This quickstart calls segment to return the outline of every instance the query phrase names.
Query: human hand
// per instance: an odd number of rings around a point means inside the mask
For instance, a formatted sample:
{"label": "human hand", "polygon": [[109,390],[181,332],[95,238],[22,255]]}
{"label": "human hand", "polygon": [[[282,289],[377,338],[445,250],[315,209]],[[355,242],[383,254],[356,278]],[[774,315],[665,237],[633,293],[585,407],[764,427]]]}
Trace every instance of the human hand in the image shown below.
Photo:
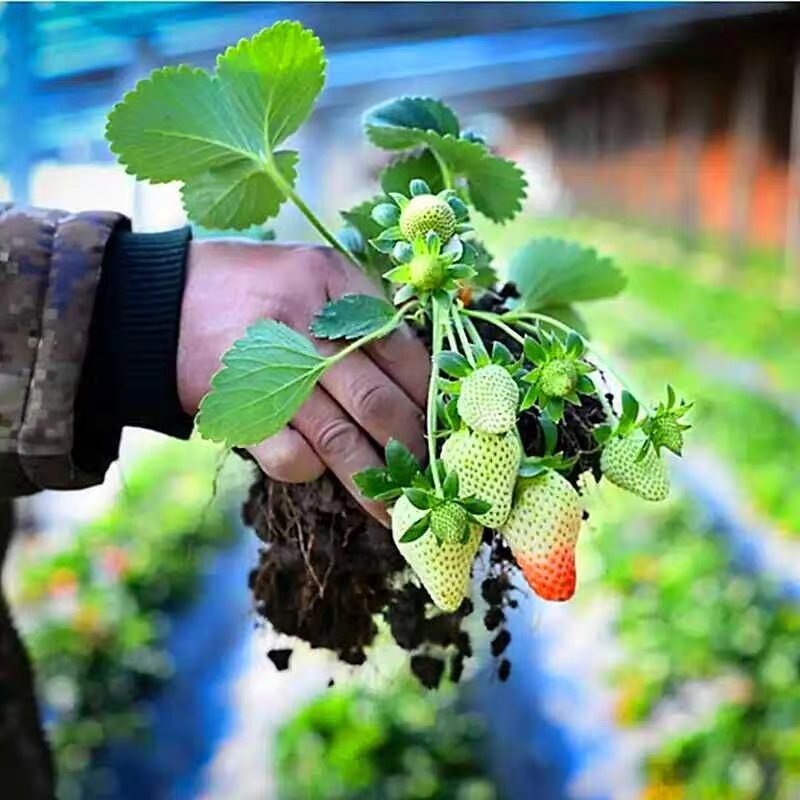
{"label": "human hand", "polygon": [[[336,344],[313,339],[307,330],[313,316],[329,300],[351,292],[379,295],[378,289],[357,269],[327,247],[283,246],[233,240],[191,242],[181,314],[177,368],[178,394],[185,412],[194,415],[224,352],[258,319],[269,318],[283,322],[312,339],[320,352],[327,355],[339,348]],[[383,464],[379,451],[391,437],[399,440],[421,458],[425,455],[424,410],[430,364],[428,352],[407,327],[401,327],[390,336],[350,355],[327,371],[318,386],[287,427],[260,444],[248,448],[266,474],[281,482],[305,482],[314,480],[329,468],[367,511],[384,523],[389,522],[384,505],[362,498],[351,477],[355,472]]]}

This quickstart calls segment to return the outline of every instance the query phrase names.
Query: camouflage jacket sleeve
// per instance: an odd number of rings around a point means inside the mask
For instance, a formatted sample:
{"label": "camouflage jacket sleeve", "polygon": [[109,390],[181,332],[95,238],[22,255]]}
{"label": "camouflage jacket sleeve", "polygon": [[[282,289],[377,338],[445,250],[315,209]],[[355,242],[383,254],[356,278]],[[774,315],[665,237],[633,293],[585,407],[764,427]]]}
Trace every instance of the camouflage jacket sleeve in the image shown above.
{"label": "camouflage jacket sleeve", "polygon": [[111,212],[68,213],[57,211],[17,208],[0,203],[0,499],[32,492],[40,488],[75,488],[100,482],[103,473],[80,468],[73,460],[73,416],[105,246],[114,230],[130,228],[127,219]]}

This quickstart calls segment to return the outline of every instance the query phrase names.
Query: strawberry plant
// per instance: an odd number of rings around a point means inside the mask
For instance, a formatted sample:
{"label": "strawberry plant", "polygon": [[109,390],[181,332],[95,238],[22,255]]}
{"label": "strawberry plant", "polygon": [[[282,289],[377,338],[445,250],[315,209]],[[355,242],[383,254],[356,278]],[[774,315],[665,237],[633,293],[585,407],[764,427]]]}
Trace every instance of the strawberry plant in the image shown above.
{"label": "strawberry plant", "polygon": [[[369,142],[395,156],[381,174],[379,195],[342,213],[346,227],[337,234],[316,215],[295,188],[299,155],[284,144],[308,117],[324,83],[325,57],[315,34],[294,22],[280,22],[220,54],[213,74],[183,66],[157,69],[110,112],[107,133],[111,148],[130,173],[153,182],[181,181],[183,203],[189,218],[209,228],[243,229],[274,217],[286,201],[293,203],[328,245],[371,277],[384,295],[342,295],[319,309],[307,335],[270,318],[259,321],[226,353],[199,410],[197,425],[202,436],[233,448],[254,445],[279,431],[293,418],[325,372],[350,354],[408,324],[429,342],[431,368],[426,407],[427,463],[424,467],[397,441],[386,446],[386,467],[365,470],[354,478],[364,495],[393,506],[393,547],[327,477],[316,487],[255,488],[247,511],[271,546],[253,580],[258,609],[280,630],[336,650],[343,659],[360,664],[375,633],[374,615],[384,613],[398,642],[411,651],[431,645],[454,649],[456,661],[470,654],[459,621],[471,610],[467,595],[472,563],[482,541],[491,549],[490,572],[482,592],[499,617],[510,603],[508,574],[515,564],[502,537],[506,537],[531,588],[546,599],[567,600],[575,590],[574,547],[580,525],[580,502],[574,486],[584,471],[604,472],[619,485],[652,499],[666,494],[667,478],[659,447],[675,449],[683,431],[672,402],[639,420],[639,404],[627,393],[621,419],[589,374],[612,370],[589,340],[574,303],[611,296],[625,283],[613,263],[578,245],[548,239],[529,243],[511,262],[512,285],[498,286],[491,255],[472,225],[479,215],[502,224],[521,212],[527,185],[520,169],[463,128],[454,110],[428,97],[399,97],[370,110],[363,121]],[[400,552],[429,594],[395,580],[404,570]],[[321,356],[312,339],[340,341],[339,350]],[[431,618],[425,607],[429,596],[444,614]],[[327,526],[323,545],[315,538]]]}

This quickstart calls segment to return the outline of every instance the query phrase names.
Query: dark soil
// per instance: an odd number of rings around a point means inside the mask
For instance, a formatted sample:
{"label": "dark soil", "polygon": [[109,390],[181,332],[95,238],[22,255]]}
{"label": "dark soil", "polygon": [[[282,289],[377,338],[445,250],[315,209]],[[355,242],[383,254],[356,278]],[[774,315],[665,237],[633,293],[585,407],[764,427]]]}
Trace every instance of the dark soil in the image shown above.
{"label": "dark soil", "polygon": [[[275,483],[259,475],[243,508],[243,518],[265,544],[249,580],[257,612],[279,632],[335,652],[342,661],[356,666],[364,662],[377,633],[376,619],[383,616],[396,643],[410,653],[410,670],[426,688],[436,688],[446,673],[454,682],[460,680],[465,660],[474,654],[464,620],[474,609],[469,599],[453,614],[436,612],[425,591],[414,582],[388,531],[367,515],[339,483],[327,474],[312,484],[288,485]],[[492,634],[490,650],[496,660],[499,680],[507,679],[512,666],[504,654],[512,638],[506,628],[508,611],[518,605],[513,593],[528,590],[507,547],[494,531],[486,530],[483,539],[489,550],[488,569],[480,590],[487,607],[482,622]],[[599,401],[585,397],[581,406],[567,406],[564,422],[559,425],[559,450],[580,457],[568,479],[575,481],[580,473],[591,469],[599,478],[599,459],[590,430],[605,418]],[[520,433],[528,455],[542,454],[543,442],[535,411],[526,411],[520,419]],[[497,293],[486,293],[475,305],[486,310],[501,310],[506,299],[515,295],[514,287],[508,284]],[[485,341],[501,340],[512,352],[519,353],[518,344],[490,325],[478,324],[478,330]],[[272,650],[268,655],[278,669],[288,669],[290,650]]]}

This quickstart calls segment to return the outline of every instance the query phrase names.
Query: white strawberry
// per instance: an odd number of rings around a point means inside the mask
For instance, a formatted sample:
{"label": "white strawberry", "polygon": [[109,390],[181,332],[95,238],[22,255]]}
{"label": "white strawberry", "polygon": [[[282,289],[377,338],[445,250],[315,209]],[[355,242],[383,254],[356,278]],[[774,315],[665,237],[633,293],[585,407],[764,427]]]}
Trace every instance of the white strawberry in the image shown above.
{"label": "white strawberry", "polygon": [[508,432],[515,426],[519,401],[519,390],[514,380],[506,369],[497,364],[490,364],[476,370],[462,380],[457,405],[459,414],[467,426],[478,432],[490,434],[499,434]]}
{"label": "white strawberry", "polygon": [[392,528],[394,540],[400,552],[414,571],[438,608],[446,612],[453,612],[459,607],[467,594],[472,564],[479,548],[481,537],[481,527],[473,524],[467,543],[446,541],[440,544],[430,529],[412,542],[400,542],[402,537],[410,527],[429,512],[416,508],[404,495],[399,497],[392,510]]}
{"label": "white strawberry", "polygon": [[441,452],[441,458],[448,472],[456,471],[459,481],[459,493],[461,497],[475,496],[490,503],[492,507],[484,514],[476,517],[484,526],[496,528],[505,522],[511,507],[513,492],[522,452],[515,430],[501,435],[486,434],[465,430],[455,433],[446,440]]}
{"label": "white strawberry", "polygon": [[649,501],[660,501],[666,499],[670,490],[670,478],[668,468],[664,460],[654,447],[648,447],[643,457],[638,459],[646,438],[641,430],[637,429],[625,436],[614,436],[606,443],[601,456],[601,469],[605,477],[614,484]]}
{"label": "white strawberry", "polygon": [[574,594],[576,582],[575,549],[580,529],[582,512],[578,494],[568,481],[555,471],[548,470],[532,478],[521,479],[514,505],[504,525],[499,529],[510,548],[527,582],[534,592],[545,600],[562,601],[569,599]]}

